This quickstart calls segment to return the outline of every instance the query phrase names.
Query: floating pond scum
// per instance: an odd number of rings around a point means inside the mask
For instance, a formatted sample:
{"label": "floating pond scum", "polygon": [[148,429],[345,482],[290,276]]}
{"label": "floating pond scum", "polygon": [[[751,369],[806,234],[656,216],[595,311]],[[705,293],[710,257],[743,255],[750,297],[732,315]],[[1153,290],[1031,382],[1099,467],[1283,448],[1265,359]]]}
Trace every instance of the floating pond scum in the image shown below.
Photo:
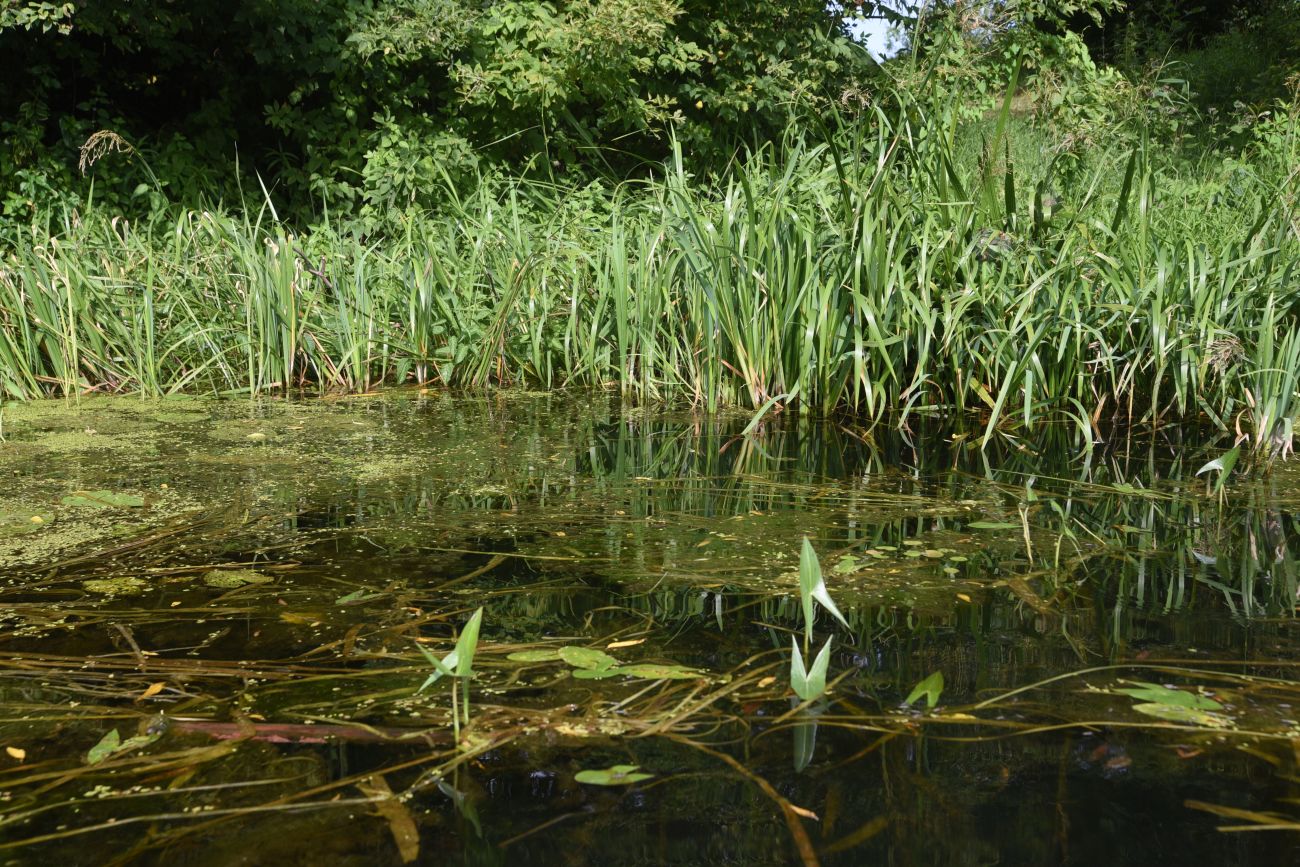
{"label": "floating pond scum", "polygon": [[1300,857],[1300,633],[1296,632],[1300,483],[1296,463],[1200,470],[1232,447],[1190,448],[1205,432],[1131,432],[1081,454],[1066,447],[1074,428],[1045,426],[1033,437],[979,445],[936,429],[905,436],[774,418],[744,434],[749,417],[625,411],[601,398],[504,394],[473,398],[400,391],[379,396],[308,402],[100,399],[7,405],[0,454],[0,862],[194,865],[330,863],[617,864],[1285,864]]}

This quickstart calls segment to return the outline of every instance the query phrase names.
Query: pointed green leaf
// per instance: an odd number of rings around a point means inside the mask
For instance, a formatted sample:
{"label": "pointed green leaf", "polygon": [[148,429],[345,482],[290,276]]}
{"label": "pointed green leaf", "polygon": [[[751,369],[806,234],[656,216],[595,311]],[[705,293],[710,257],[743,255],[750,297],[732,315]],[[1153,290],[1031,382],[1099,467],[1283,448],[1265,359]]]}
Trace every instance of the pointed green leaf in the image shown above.
{"label": "pointed green leaf", "polygon": [[480,606],[466,624],[457,641],[454,652],[458,657],[455,667],[456,677],[467,678],[473,674],[472,665],[479,637],[483,611]]}
{"label": "pointed green leaf", "polygon": [[808,684],[808,675],[797,639],[792,636],[792,652],[790,678],[791,686],[795,693],[802,699],[807,700]]}
{"label": "pointed green leaf", "polygon": [[98,490],[94,491],[78,491],[62,498],[62,504],[72,507],[109,508],[141,508],[144,504],[144,498],[134,495],[119,493],[107,490]]}
{"label": "pointed green leaf", "polygon": [[1157,684],[1139,681],[1132,681],[1136,686],[1111,690],[1117,694],[1126,695],[1143,702],[1162,704],[1171,706],[1213,711],[1222,709],[1222,705],[1213,699],[1190,691],[1177,689]]}
{"label": "pointed green leaf", "polygon": [[515,652],[508,655],[507,659],[511,661],[522,662],[544,662],[559,661],[561,658],[560,648],[550,648]]}
{"label": "pointed green leaf", "polygon": [[1187,707],[1176,706],[1158,703],[1140,703],[1134,705],[1134,710],[1149,716],[1175,723],[1186,723],[1216,728],[1225,728],[1232,726],[1232,720],[1224,715]]}
{"label": "pointed green leaf", "polygon": [[819,560],[808,538],[804,537],[801,552],[799,576],[800,580],[801,600],[805,622],[805,633],[807,638],[811,639],[814,612],[813,601],[819,603],[847,629],[848,623],[832,599],[825,584]]}
{"label": "pointed green leaf", "polygon": [[1215,459],[1203,465],[1194,475],[1198,476],[1213,470],[1218,470],[1220,474],[1215,487],[1216,493],[1223,488],[1240,456],[1240,446],[1237,446]]}
{"label": "pointed green leaf", "polygon": [[814,661],[807,677],[807,688],[811,698],[815,698],[825,692],[827,674],[833,637],[826,640],[826,642]]}
{"label": "pointed green leaf", "polygon": [[416,646],[435,670],[415,692],[420,693],[444,676],[456,677],[455,670],[458,660],[458,651],[454,650],[441,660],[421,645]]}
{"label": "pointed green leaf", "polygon": [[941,671],[936,671],[917,684],[909,694],[903,704],[910,706],[924,696],[930,708],[935,708],[944,687],[944,678]]}
{"label": "pointed green leaf", "polygon": [[809,540],[805,537],[802,543],[799,572],[800,596],[805,628],[805,636],[811,640],[814,615],[814,601],[812,592],[817,582],[822,580],[819,562]]}
{"label": "pointed green leaf", "polygon": [[121,745],[120,735],[117,730],[113,729],[101,738],[99,742],[88,751],[85,762],[90,765],[95,765],[105,760],[118,750]]}

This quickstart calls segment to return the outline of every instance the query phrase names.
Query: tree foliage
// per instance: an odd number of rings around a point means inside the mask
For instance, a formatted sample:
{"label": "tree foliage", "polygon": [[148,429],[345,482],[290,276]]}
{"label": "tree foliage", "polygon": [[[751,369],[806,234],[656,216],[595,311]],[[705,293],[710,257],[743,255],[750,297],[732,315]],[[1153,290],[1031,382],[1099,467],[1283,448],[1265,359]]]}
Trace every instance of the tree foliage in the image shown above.
{"label": "tree foliage", "polygon": [[0,46],[15,77],[0,94],[0,173],[4,212],[19,218],[62,196],[85,197],[90,184],[76,173],[80,145],[96,130],[112,129],[135,147],[133,157],[99,164],[94,195],[126,205],[134,195],[194,203],[201,195],[230,199],[255,192],[260,179],[280,206],[303,214],[329,207],[377,218],[395,208],[427,204],[433,190],[470,181],[488,165],[559,175],[611,168],[622,174],[664,157],[671,134],[689,146],[700,164],[719,163],[741,146],[775,135],[792,115],[869,81],[875,66],[847,34],[841,17],[819,0],[722,0],[198,0],[164,4],[143,0],[82,4],[9,1],[0,6]]}

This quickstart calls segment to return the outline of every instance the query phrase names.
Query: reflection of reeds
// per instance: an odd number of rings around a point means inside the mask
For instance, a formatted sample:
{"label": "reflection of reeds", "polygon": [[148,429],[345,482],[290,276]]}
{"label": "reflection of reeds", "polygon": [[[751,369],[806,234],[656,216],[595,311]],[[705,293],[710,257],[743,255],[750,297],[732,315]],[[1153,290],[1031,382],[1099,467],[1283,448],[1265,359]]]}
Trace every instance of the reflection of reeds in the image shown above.
{"label": "reflection of reeds", "polygon": [[[744,421],[685,416],[675,422],[554,408],[473,400],[447,403],[439,415],[448,455],[379,489],[294,490],[269,511],[283,524],[166,527],[56,564],[52,574],[0,592],[6,609],[78,642],[79,653],[54,654],[42,638],[0,654],[0,683],[10,715],[3,735],[45,764],[0,768],[0,786],[16,798],[1,820],[7,844],[76,842],[122,823],[155,825],[140,845],[163,850],[260,815],[282,820],[297,812],[376,808],[392,827],[404,826],[397,804],[458,790],[488,754],[532,757],[539,744],[582,763],[595,752],[676,749],[766,795],[754,812],[798,823],[814,803],[754,758],[788,748],[788,736],[821,727],[820,754],[806,740],[801,779],[825,779],[826,745],[854,743],[834,759],[847,765],[871,754],[891,764],[885,806],[826,837],[824,855],[844,851],[886,832],[917,835],[932,827],[905,802],[907,786],[934,786],[906,758],[933,744],[988,746],[1105,725],[1200,744],[1223,738],[1268,753],[1294,735],[1267,710],[1300,700],[1294,680],[1246,676],[1227,663],[1188,662],[1077,672],[1018,691],[1024,670],[1079,652],[1120,655],[1137,618],[1201,607],[1234,613],[1258,634],[1271,627],[1259,614],[1289,612],[1296,588],[1289,552],[1295,532],[1269,492],[1234,484],[1223,501],[1205,497],[1190,473],[1203,456],[1164,459],[1187,450],[1158,436],[1159,450],[1094,451],[1086,462],[1050,464],[1035,453],[1061,454],[1062,427],[1002,448],[914,451],[882,437],[871,448],[836,427],[795,423],[788,415],[738,437]],[[945,584],[929,609],[914,596],[919,584],[957,581],[895,559],[897,598],[871,597],[876,579],[865,566],[852,593],[842,573],[825,573],[848,627],[836,627],[825,711],[814,717],[789,714],[785,634],[803,627],[790,554],[803,533],[814,534],[825,567],[841,553],[943,533],[962,541],[972,586]],[[173,608],[67,599],[68,583],[99,573],[178,578],[225,564],[235,549],[283,562],[259,564],[275,581]],[[529,637],[545,627],[552,645],[630,642],[627,659],[688,661],[711,675],[691,682],[578,682],[550,668],[514,665],[506,656],[539,644],[492,635],[499,622]],[[443,655],[454,646],[449,626],[481,604],[487,609],[467,750],[455,748],[449,698],[411,695],[428,672],[411,641]],[[1144,718],[1082,689],[1157,677],[1209,689],[1234,711],[1229,727]],[[351,593],[370,579],[371,546],[344,583],[301,562],[293,516],[306,507],[340,518],[305,534],[340,557],[354,538],[382,545],[403,578]],[[80,757],[109,728],[166,727],[151,714],[160,707],[179,718],[157,743],[89,768]],[[896,705],[914,681],[938,668],[950,686],[938,708],[905,712]],[[996,664],[955,644],[992,645],[1015,635],[1021,637],[1021,664]],[[286,652],[279,659],[238,658],[239,647],[262,631]],[[102,804],[83,795],[101,784],[142,791]],[[1011,529],[963,534],[972,517],[1011,519]],[[322,734],[347,757],[366,766],[331,764]],[[991,680],[1004,688],[993,698],[966,692]],[[209,814],[183,810],[203,797],[216,806]],[[169,775],[184,779],[172,789],[145,784]],[[683,785],[660,766],[655,786]],[[819,842],[810,824],[795,852]],[[755,652],[771,636],[776,651]]]}

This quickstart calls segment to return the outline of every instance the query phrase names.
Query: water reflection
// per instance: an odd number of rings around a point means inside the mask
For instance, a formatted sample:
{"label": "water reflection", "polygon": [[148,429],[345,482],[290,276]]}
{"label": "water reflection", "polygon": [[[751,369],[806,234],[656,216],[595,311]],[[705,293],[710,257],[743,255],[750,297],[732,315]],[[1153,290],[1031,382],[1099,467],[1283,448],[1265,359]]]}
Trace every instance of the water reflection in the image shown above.
{"label": "water reflection", "polygon": [[[1088,447],[1067,427],[977,441],[935,424],[902,434],[784,417],[744,436],[747,419],[643,412],[577,396],[456,399],[433,394],[337,404],[200,404],[166,420],[114,403],[8,421],[2,469],[19,481],[5,514],[53,508],[60,526],[75,530],[93,518],[56,506],[69,489],[141,490],[156,498],[110,536],[76,535],[39,549],[39,536],[2,534],[0,685],[10,711],[0,735],[49,767],[52,777],[11,766],[0,784],[20,806],[3,825],[10,840],[50,839],[12,853],[35,860],[69,856],[88,838],[124,862],[184,864],[398,862],[393,819],[342,781],[379,773],[412,811],[424,863],[789,863],[799,855],[787,823],[756,779],[812,817],[796,816],[823,863],[1271,863],[1299,853],[1286,833],[1218,833],[1216,817],[1187,809],[1186,800],[1273,811],[1295,794],[1295,755],[1282,741],[1218,741],[1217,735],[1098,724],[1011,737],[992,729],[934,727],[898,705],[916,681],[941,670],[947,707],[1105,663],[1166,664],[1289,680],[1297,669],[1297,486],[1284,475],[1237,482],[1218,498],[1193,473],[1208,457],[1196,432],[1173,430]],[[391,732],[437,726],[439,708],[410,698],[422,677],[412,642],[446,643],[465,612],[486,606],[478,706],[505,731],[512,713],[533,725],[429,775],[447,740],[394,741]],[[802,629],[794,572],[802,537],[812,538],[849,629],[836,631],[832,696],[793,715],[784,687],[790,632]],[[508,652],[554,641],[607,646],[622,660],[669,662],[715,673],[715,683],[649,694],[657,723],[618,732],[608,724],[646,685],[572,678],[562,666],[518,668]],[[65,772],[83,789],[119,784],[84,775],[84,754],[111,725],[125,729],[158,709],[178,718],[170,769],[140,767],[138,798],[85,804],[41,787]],[[1097,691],[1119,675],[1064,681],[1005,706],[1005,722],[1099,719],[1131,705]],[[578,785],[575,772],[632,763],[655,773],[653,781],[621,790]],[[1295,715],[1284,692],[1263,694],[1234,681],[1215,688],[1261,705],[1275,729]],[[64,431],[146,433],[150,449],[132,453],[114,442],[42,445]],[[269,582],[220,591],[203,580],[212,569],[259,569]],[[105,826],[79,838],[60,834],[93,819],[148,817],[146,836]],[[141,595],[95,595],[85,582],[127,576],[145,578]],[[374,739],[336,728],[318,744],[292,725],[368,725]],[[713,695],[698,729],[673,728],[699,694]],[[246,741],[220,741],[210,721],[245,724]],[[265,807],[319,789],[310,809]],[[219,811],[195,833],[186,811]]]}

